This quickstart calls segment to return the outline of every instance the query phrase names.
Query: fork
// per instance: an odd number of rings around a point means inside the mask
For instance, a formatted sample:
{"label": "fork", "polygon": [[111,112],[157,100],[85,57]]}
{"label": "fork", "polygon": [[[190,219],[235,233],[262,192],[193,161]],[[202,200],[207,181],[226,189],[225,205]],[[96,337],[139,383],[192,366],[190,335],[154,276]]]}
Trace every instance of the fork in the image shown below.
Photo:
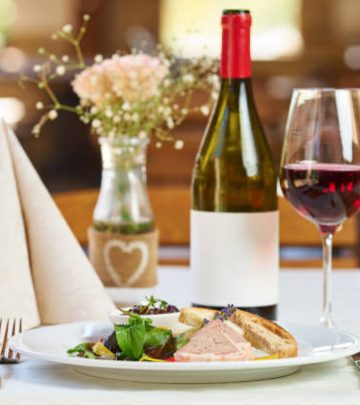
{"label": "fork", "polygon": [[[16,319],[11,320],[9,319],[6,321],[0,318],[0,338],[1,340],[3,322],[4,323],[5,331],[2,337],[2,343],[0,347],[0,364],[17,364],[20,360],[20,354],[18,353],[15,354],[12,349],[7,347],[9,336],[13,336],[17,333],[20,333],[22,330],[22,319],[21,317],[17,323]],[[0,388],[2,387],[3,379],[0,375]],[[11,329],[11,335],[8,333]],[[6,322],[6,327],[5,325]]]}

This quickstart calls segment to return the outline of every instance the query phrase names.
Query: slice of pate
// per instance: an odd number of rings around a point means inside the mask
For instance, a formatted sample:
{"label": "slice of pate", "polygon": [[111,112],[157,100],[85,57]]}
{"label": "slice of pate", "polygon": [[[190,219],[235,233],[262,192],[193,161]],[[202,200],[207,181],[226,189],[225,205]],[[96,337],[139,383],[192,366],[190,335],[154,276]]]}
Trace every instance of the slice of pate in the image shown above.
{"label": "slice of pate", "polygon": [[244,339],[242,330],[235,325],[235,327],[229,326],[227,322],[216,319],[208,323],[191,337],[188,343],[178,350],[174,355],[176,361],[184,362],[199,361],[241,361],[253,359],[252,348],[250,343]]}

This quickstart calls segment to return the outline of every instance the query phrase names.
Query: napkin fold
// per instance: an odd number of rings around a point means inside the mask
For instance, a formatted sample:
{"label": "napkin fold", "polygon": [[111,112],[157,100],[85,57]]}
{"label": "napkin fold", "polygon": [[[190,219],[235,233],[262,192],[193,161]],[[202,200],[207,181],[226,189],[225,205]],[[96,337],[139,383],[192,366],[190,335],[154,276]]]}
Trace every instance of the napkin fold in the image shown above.
{"label": "napkin fold", "polygon": [[21,317],[26,328],[44,324],[51,324],[87,320],[106,319],[109,312],[115,308],[94,270],[61,214],[11,129],[3,121],[0,125],[0,299],[0,317]]}

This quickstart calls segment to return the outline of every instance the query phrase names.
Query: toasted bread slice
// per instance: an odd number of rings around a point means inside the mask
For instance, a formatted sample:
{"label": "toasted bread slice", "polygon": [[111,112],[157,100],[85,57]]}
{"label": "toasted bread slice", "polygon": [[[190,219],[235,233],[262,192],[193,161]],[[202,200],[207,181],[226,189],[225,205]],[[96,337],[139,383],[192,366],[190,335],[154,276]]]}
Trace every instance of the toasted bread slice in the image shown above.
{"label": "toasted bread slice", "polygon": [[209,320],[213,319],[217,311],[205,308],[195,308],[197,307],[191,308],[182,308],[180,313],[179,320],[181,322],[189,326],[196,327],[194,328],[199,328],[203,326],[204,320],[204,319],[208,319]]}
{"label": "toasted bread slice", "polygon": [[[294,357],[297,355],[297,343],[293,336],[286,330],[275,323],[259,316],[240,310],[236,310],[231,317],[230,320],[242,329],[244,333],[244,338],[252,344],[252,346],[269,354],[277,354],[279,358]],[[180,313],[179,321],[189,326],[200,328],[203,324],[204,319],[213,319],[217,311],[205,308],[183,308]]]}
{"label": "toasted bread slice", "polygon": [[274,322],[253,314],[240,310],[236,310],[231,317],[230,320],[243,329],[244,333],[244,338],[252,344],[256,348],[270,354],[278,354],[279,358],[293,357],[297,356],[298,348],[297,343],[293,336],[287,331]]}

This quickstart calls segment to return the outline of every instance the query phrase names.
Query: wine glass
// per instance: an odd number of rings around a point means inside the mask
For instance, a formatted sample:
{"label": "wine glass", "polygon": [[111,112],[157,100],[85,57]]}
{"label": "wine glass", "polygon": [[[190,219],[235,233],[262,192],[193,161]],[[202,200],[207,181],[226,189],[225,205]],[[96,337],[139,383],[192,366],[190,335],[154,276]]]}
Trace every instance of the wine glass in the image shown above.
{"label": "wine glass", "polygon": [[321,320],[324,326],[333,327],[331,292],[332,246],[333,236],[345,220],[359,211],[360,207],[360,89],[294,89],[292,96],[288,117],[281,161],[280,183],[283,193],[298,213],[314,223],[319,229],[321,235],[323,247],[324,288],[323,301],[323,316]]}

